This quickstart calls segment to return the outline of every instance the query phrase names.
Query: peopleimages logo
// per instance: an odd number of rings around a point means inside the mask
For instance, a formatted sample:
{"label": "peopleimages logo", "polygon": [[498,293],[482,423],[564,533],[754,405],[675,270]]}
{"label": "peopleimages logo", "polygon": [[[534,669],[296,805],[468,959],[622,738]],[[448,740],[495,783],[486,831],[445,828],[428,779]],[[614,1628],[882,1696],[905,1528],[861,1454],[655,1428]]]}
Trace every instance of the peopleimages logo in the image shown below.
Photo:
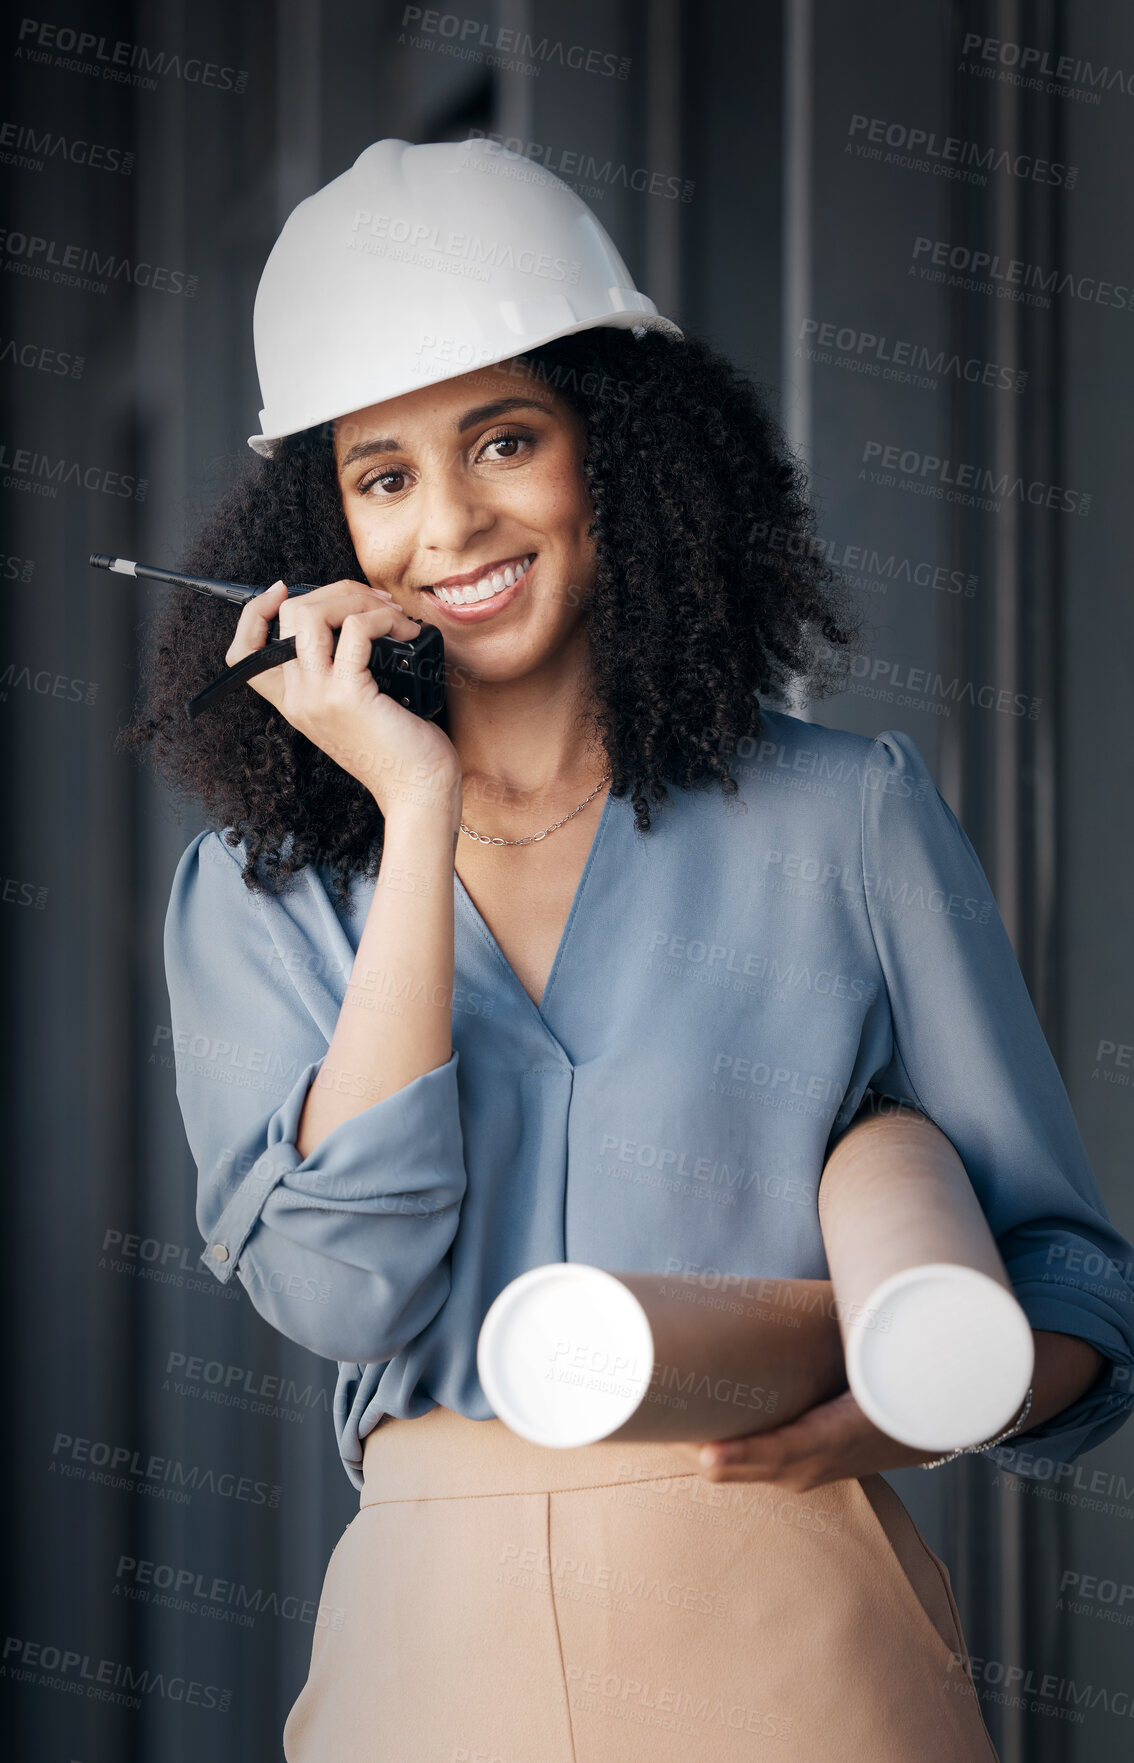
{"label": "peopleimages logo", "polygon": [[195,297],[199,278],[183,271],[110,253],[102,255],[95,248],[69,244],[13,229],[0,229],[0,248],[5,260],[4,267],[10,272],[61,285],[79,287],[88,292],[107,293],[112,282],[123,282],[154,291]]}
{"label": "peopleimages logo", "polygon": [[1097,101],[1100,91],[1111,91],[1116,87],[1127,95],[1134,95],[1134,71],[1104,63],[1100,65],[1068,54],[1055,54],[1049,49],[1002,40],[973,31],[965,34],[961,52],[962,58],[957,71],[976,71],[967,65],[967,58],[994,66],[978,71],[1011,70],[1021,84],[1038,90],[1069,91],[1077,87],[1088,88],[1088,95]]}
{"label": "peopleimages logo", "polygon": [[174,1030],[166,1025],[156,1025],[151,1046],[162,1051],[151,1051],[148,1063],[169,1065],[171,1057],[163,1051],[167,1042],[172,1049],[172,1062],[177,1070],[215,1077],[220,1081],[236,1083],[237,1087],[265,1088],[253,1081],[253,1074],[265,1075],[275,1087],[284,1090],[296,1081],[299,1070],[297,1057],[285,1063],[281,1054],[271,1050],[242,1045],[187,1029]]}
{"label": "peopleimages logo", "polygon": [[153,1695],[223,1713],[230,1709],[232,1690],[112,1659],[99,1659],[84,1653],[8,1634],[3,1647],[3,1669],[8,1677],[138,1709],[142,1706],[141,1695]]}
{"label": "peopleimages logo", "polygon": [[821,557],[846,576],[854,587],[877,586],[878,592],[885,593],[891,581],[971,598],[975,595],[979,577],[929,561],[899,556],[892,551],[885,555],[869,543],[825,539],[815,534],[801,534],[765,521],[757,521],[749,531],[748,543],[763,539],[767,550],[791,556]]}
{"label": "peopleimages logo", "polygon": [[866,468],[877,465],[881,470],[925,484],[935,490],[969,491],[997,502],[1006,498],[1059,511],[1087,515],[1093,499],[1089,493],[1039,480],[1028,481],[1005,470],[997,474],[986,464],[953,460],[869,438],[864,444],[860,462],[859,478],[866,477]]}
{"label": "peopleimages logo", "polygon": [[16,662],[9,662],[0,675],[0,702],[8,702],[8,688],[15,690],[23,689],[41,696],[49,696],[92,705],[98,698],[99,684],[70,677],[63,673],[53,673],[46,669],[39,670],[33,675],[27,663],[17,670]]}
{"label": "peopleimages logo", "polygon": [[[433,37],[437,48],[463,59],[482,60],[489,66],[508,66],[508,71],[525,71],[524,62],[537,74],[543,64],[626,80],[631,64],[629,58],[575,44],[533,38],[529,32],[429,8],[405,6],[401,18],[402,32],[398,39],[412,47],[434,48]],[[407,37],[406,27],[418,33]]]}
{"label": "peopleimages logo", "polygon": [[251,1505],[278,1508],[283,1487],[225,1471],[218,1473],[211,1466],[189,1465],[126,1445],[78,1437],[59,1431],[53,1443],[49,1472],[141,1493],[173,1498],[176,1503],[187,1504],[192,1493],[203,1491]]}
{"label": "peopleimages logo", "polygon": [[848,129],[850,139],[861,135],[879,151],[864,156],[879,157],[882,145],[894,150],[885,155],[885,160],[918,168],[922,163],[937,172],[950,172],[954,165],[975,168],[978,175],[972,180],[986,185],[988,172],[1007,172],[1021,179],[1072,189],[1077,181],[1077,168],[1030,155],[950,136],[938,137],[937,132],[886,119],[853,114]]}
{"label": "peopleimages logo", "polygon": [[[694,183],[675,175],[666,175],[641,166],[632,168],[608,158],[602,160],[584,149],[565,149],[470,127],[466,142],[488,141],[564,180],[626,189],[688,203],[693,197]],[[493,175],[522,175],[525,169],[500,155],[473,162],[476,170]],[[596,194],[605,194],[600,187]]]}
{"label": "peopleimages logo", "polygon": [[35,371],[45,372],[55,377],[63,376],[76,380],[81,379],[86,357],[30,341],[18,343],[15,338],[8,337],[0,340],[0,361]]}
{"label": "peopleimages logo", "polygon": [[50,65],[156,91],[157,82],[153,75],[179,78],[191,83],[239,93],[247,86],[248,72],[201,59],[120,40],[110,41],[101,35],[26,17],[20,23],[14,58]]}
{"label": "peopleimages logo", "polygon": [[7,441],[0,441],[0,472],[5,474],[2,480],[4,488],[26,488],[54,500],[61,485],[69,485],[141,502],[146,498],[149,481],[99,466],[47,455],[19,446],[10,450]]}
{"label": "peopleimages logo", "polygon": [[247,1585],[185,1567],[122,1555],[118,1560],[113,1591],[118,1595],[247,1627],[253,1626],[257,1615],[265,1614],[335,1630],[343,1628],[345,1613],[340,1607],[322,1605],[294,1594],[279,1595],[275,1590]]}
{"label": "peopleimages logo", "polygon": [[648,948],[651,955],[662,949],[666,959],[718,968],[728,973],[768,980],[785,991],[799,989],[841,999],[871,1002],[877,993],[877,982],[821,968],[813,970],[810,965],[781,961],[773,954],[714,943],[659,928],[650,934]]}
{"label": "peopleimages logo", "polygon": [[464,270],[485,280],[489,271],[513,270],[545,279],[573,284],[579,282],[580,262],[522,248],[517,251],[512,244],[483,239],[474,234],[447,230],[419,221],[360,209],[356,211],[352,223],[353,238],[348,238],[348,247],[384,254],[386,245],[405,246],[411,251],[453,259]]}
{"label": "peopleimages logo", "polygon": [[1079,1723],[1083,1718],[1082,1710],[1102,1710],[1122,1718],[1134,1717],[1134,1694],[1126,1687],[1116,1689],[1092,1682],[1084,1683],[1052,1673],[1041,1673],[1029,1666],[973,1655],[967,1660],[955,1651],[950,1658],[943,1686],[946,1690],[962,1689],[979,1695],[981,1699],[997,1700],[1002,1698],[988,1695],[984,1685],[1003,1689],[1014,1702],[1019,1698],[1036,1697],[1035,1701],[1018,1700],[1021,1707],[1029,1706],[1032,1712],[1052,1713],[1058,1710]]}
{"label": "peopleimages logo", "polygon": [[919,236],[914,241],[908,273],[944,283],[969,286],[974,290],[1045,307],[1050,305],[1050,296],[1068,295],[1085,301],[1129,311],[1134,309],[1134,290],[1130,286],[1075,273],[1052,266],[1010,258],[950,240],[936,240]]}
{"label": "peopleimages logo", "polygon": [[796,357],[806,348],[808,358],[822,365],[833,360],[868,375],[917,385],[925,389],[935,389],[941,376],[976,385],[1022,394],[1028,382],[1028,373],[976,357],[965,357],[937,346],[879,335],[868,330],[805,317],[797,335]]}
{"label": "peopleimages logo", "polygon": [[224,1406],[249,1407],[245,1398],[253,1398],[250,1412],[266,1412],[268,1407],[279,1407],[281,1403],[290,1403],[308,1410],[319,1408],[329,1413],[330,1403],[327,1389],[309,1382],[301,1389],[296,1380],[276,1374],[263,1373],[240,1364],[211,1360],[174,1350],[168,1352],[162,1388],[178,1394],[200,1393]]}
{"label": "peopleimages logo", "polygon": [[63,159],[73,164],[127,175],[132,175],[135,157],[132,152],[48,131],[40,133],[33,126],[4,121],[0,126],[0,162],[21,169],[43,171],[48,159]]}

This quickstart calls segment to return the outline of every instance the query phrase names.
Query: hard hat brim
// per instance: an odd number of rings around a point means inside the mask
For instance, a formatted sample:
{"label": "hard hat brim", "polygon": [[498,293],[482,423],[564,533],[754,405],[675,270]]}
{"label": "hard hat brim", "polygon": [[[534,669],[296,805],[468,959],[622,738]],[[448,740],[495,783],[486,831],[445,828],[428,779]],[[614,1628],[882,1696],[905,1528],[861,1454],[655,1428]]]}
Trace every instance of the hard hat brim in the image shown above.
{"label": "hard hat brim", "polygon": [[[556,327],[546,334],[523,340],[520,347],[512,346],[469,367],[462,366],[458,371],[442,372],[431,378],[420,377],[381,392],[381,396],[367,399],[364,389],[360,394],[360,402],[347,409],[328,410],[304,424],[304,428],[315,427],[321,424],[423,388],[483,370],[532,351],[560,338],[599,328],[657,330],[683,341],[684,333],[673,321],[657,313],[651,314],[640,311],[611,312],[599,318],[587,318],[570,327]],[[262,458],[270,458],[279,442],[290,434],[301,433],[303,428],[270,435],[258,434],[247,437],[247,445]]]}

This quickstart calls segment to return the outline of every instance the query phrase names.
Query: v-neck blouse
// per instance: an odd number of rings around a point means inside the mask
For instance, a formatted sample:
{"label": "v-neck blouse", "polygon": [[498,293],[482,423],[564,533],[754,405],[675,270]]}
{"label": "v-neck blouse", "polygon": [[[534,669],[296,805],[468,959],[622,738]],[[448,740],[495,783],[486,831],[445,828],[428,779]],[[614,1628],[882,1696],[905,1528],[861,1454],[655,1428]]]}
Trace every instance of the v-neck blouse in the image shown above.
{"label": "v-neck blouse", "polygon": [[491,1302],[508,1281],[535,1265],[570,1260],[613,1270],[694,1271],[705,1276],[828,1277],[816,1198],[827,1149],[870,1092],[916,1106],[940,1126],[961,1154],[1031,1326],[1083,1337],[1110,1362],[1096,1386],[997,1459],[1020,1474],[1045,1476],[1114,1433],[1134,1403],[1134,1250],[1109,1222],[1061,1081],[978,859],[908,736],[890,731],[871,739],[764,711],[761,733],[729,764],[740,790],[728,798],[717,784],[670,791],[648,834],[638,833],[630,800],[608,795],[538,1009],[456,877],[452,1057],[337,1127],[304,1159],[294,1143],[304,1100],[333,1034],[374,885],[357,877],[347,910],[333,904],[327,872],[312,865],[279,894],[250,893],[240,877],[244,854],[210,831],[188,845],[174,876],[164,936],[179,1103],[199,1176],[197,1210],[206,1266],[223,1283],[237,1273],[258,1312],[288,1337],[339,1363],[334,1419],[346,1473],[361,1488],[362,1441],[384,1414],[414,1418],[439,1404],[474,1419],[492,1415],[475,1370],[478,1329]]}
{"label": "v-neck blouse", "polygon": [[[481,938],[492,952],[500,970],[499,983],[518,988],[528,1000],[541,1022],[546,1025],[547,1019],[544,1013],[557,978],[562,959],[570,937],[574,920],[586,887],[589,873],[602,844],[612,800],[608,790],[596,830],[575,891],[538,1005],[523,986],[491,930],[484,920],[459,875],[454,869],[455,903],[455,945],[458,934],[457,928],[462,912],[473,936]],[[455,974],[459,957],[455,948]]]}

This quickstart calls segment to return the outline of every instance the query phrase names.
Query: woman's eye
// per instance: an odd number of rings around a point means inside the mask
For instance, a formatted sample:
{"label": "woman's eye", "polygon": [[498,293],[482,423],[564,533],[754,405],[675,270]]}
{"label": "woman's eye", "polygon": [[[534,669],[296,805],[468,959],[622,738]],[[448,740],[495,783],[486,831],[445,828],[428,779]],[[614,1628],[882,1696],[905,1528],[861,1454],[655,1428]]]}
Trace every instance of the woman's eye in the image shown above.
{"label": "woman's eye", "polygon": [[518,449],[525,445],[534,445],[534,437],[526,434],[508,432],[491,438],[484,443],[484,451],[493,448],[507,446],[514,450],[498,456],[505,459],[512,459],[518,456]]}
{"label": "woman's eye", "polygon": [[358,486],[359,494],[366,494],[377,485],[388,486],[391,480],[399,480],[395,486],[394,494],[400,488],[405,479],[407,474],[399,468],[390,468],[385,471],[364,479]]}

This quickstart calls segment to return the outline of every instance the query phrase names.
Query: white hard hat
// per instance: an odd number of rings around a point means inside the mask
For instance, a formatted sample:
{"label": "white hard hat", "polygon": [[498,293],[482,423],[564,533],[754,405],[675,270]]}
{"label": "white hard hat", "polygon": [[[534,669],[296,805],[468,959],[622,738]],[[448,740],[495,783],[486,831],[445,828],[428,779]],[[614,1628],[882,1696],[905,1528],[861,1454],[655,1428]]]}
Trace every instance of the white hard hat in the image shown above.
{"label": "white hard hat", "polygon": [[421,387],[508,359],[559,337],[598,326],[659,328],[681,338],[681,330],[636,288],[612,241],[586,204],[559,177],[489,140],[417,144],[388,138],[365,148],[352,167],[299,204],[288,218],[262,272],[254,307],[255,354],[262,399],[261,434],[249,437],[249,446],[266,457],[280,438]]}

